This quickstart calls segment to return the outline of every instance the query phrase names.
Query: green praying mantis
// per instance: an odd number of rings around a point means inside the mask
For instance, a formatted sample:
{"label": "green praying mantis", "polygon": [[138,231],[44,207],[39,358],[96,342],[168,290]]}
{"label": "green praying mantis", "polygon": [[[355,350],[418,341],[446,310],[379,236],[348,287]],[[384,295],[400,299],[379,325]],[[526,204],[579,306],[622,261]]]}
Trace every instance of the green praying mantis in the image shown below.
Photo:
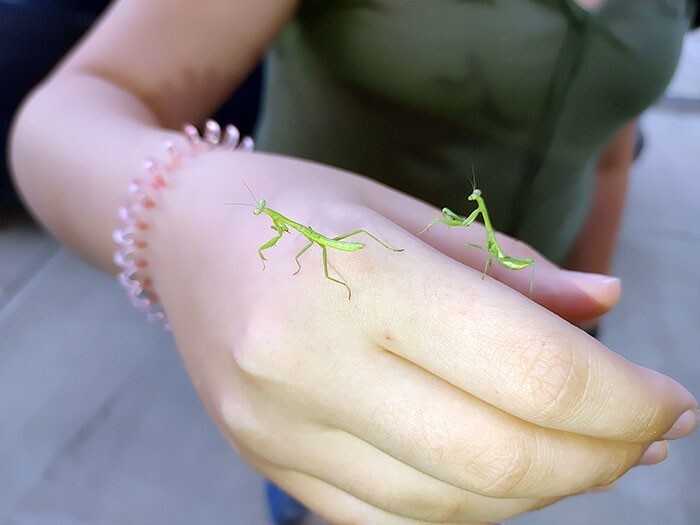
{"label": "green praying mantis", "polygon": [[[253,215],[267,214],[272,220],[272,228],[277,234],[257,249],[264,268],[266,259],[262,251],[273,247],[285,233],[289,233],[291,228],[302,234],[310,242],[294,257],[298,268],[292,275],[297,275],[301,270],[299,258],[316,243],[322,250],[322,257],[324,272],[326,278],[345,287],[348,292],[348,300],[350,300],[352,293],[350,288],[344,280],[331,277],[328,270],[327,248],[350,252],[358,251],[364,247],[365,243],[343,240],[350,237],[364,233],[382,246],[394,252],[400,252],[404,249],[393,248],[376,237],[365,229],[359,229],[332,238],[315,231],[309,226],[301,224],[268,207],[265,199],[257,199],[252,191],[244,181],[246,187],[257,203],[253,211]],[[226,203],[230,205],[239,205],[254,206],[250,204],[236,203]]]}
{"label": "green praying mantis", "polygon": [[[352,294],[350,287],[342,278],[338,279],[330,276],[328,269],[327,249],[330,248],[343,251],[352,252],[362,249],[365,243],[343,240],[350,237],[364,233],[382,246],[394,252],[400,252],[404,250],[391,247],[366,230],[360,229],[334,237],[329,237],[315,231],[309,226],[299,223],[268,207],[265,199],[257,199],[247,184],[242,181],[258,205],[239,203],[226,203],[230,205],[241,205],[254,207],[253,215],[267,214],[273,222],[271,227],[277,234],[257,249],[264,268],[266,259],[262,252],[272,247],[280,240],[284,233],[289,233],[291,228],[302,234],[309,242],[295,257],[297,268],[293,275],[298,274],[301,270],[300,257],[316,243],[322,250],[322,258],[325,278],[346,287],[349,301]],[[517,270],[532,266],[529,292],[531,296],[534,279],[534,260],[527,258],[517,258],[507,255],[498,244],[485,202],[479,189],[472,183],[473,190],[466,200],[477,202],[477,208],[467,217],[460,216],[447,208],[443,208],[441,216],[434,219],[416,235],[421,235],[438,221],[450,227],[458,226],[467,227],[481,215],[486,232],[486,245],[470,243],[469,245],[488,252],[487,258],[482,278],[486,275],[494,259],[506,269]]]}
{"label": "green praying mantis", "polygon": [[504,252],[496,239],[495,234],[481,190],[477,189],[474,183],[472,183],[473,192],[466,199],[470,201],[476,201],[478,207],[468,217],[459,216],[448,208],[443,208],[441,216],[432,220],[426,227],[416,235],[420,235],[425,232],[436,223],[440,222],[450,227],[460,226],[467,227],[481,215],[486,232],[486,245],[480,245],[473,243],[467,243],[473,247],[487,251],[487,258],[482,278],[486,275],[494,259],[505,268],[513,270],[519,270],[528,267],[532,267],[529,291],[531,296],[534,280],[534,259],[511,257]]}

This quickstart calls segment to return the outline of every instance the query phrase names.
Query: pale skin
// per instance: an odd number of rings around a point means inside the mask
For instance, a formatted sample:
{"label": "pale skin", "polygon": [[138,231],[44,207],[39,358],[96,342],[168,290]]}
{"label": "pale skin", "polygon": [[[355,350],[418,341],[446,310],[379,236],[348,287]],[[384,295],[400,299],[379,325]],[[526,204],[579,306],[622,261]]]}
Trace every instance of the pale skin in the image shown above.
{"label": "pale skin", "polygon": [[[626,361],[570,324],[601,315],[618,301],[619,283],[609,277],[565,272],[509,236],[497,235],[504,252],[538,261],[538,283],[531,300],[521,294],[529,284],[522,274],[494,266],[492,279],[481,281],[481,254],[437,230],[424,242],[412,235],[438,213],[432,206],[356,174],[289,157],[257,153],[241,155],[214,152],[185,165],[156,213],[148,254],[156,288],[167,311],[182,358],[205,406],[231,445],[256,468],[332,523],[410,525],[434,522],[469,524],[495,522],[551,503],[561,497],[613,482],[634,465],[658,462],[666,456],[666,440],[691,433],[695,418],[676,419],[698,405],[690,393],[671,378]],[[171,130],[188,121],[201,122],[234,90],[297,7],[293,0],[209,0],[205,6],[186,0],[121,0],[27,102],[15,122],[11,145],[12,168],[20,190],[36,216],[69,247],[110,273],[114,217],[128,181],[137,174],[142,157],[160,151],[163,139],[183,140]],[[261,273],[255,251],[269,228],[259,221],[240,229],[240,220],[221,206],[224,200],[244,201],[239,175],[301,224],[322,224],[325,232],[347,232],[361,226],[407,251],[395,257],[374,244],[339,260],[339,270],[353,285],[353,301],[347,302],[345,291],[329,285],[319,271],[305,271],[291,279],[289,271],[305,237],[277,245],[280,252]],[[469,242],[483,240],[484,228],[474,223],[464,234]]]}
{"label": "pale skin", "polygon": [[534,259],[526,258],[517,258],[507,255],[503,250],[496,239],[495,234],[485,202],[480,190],[474,187],[472,192],[466,199],[470,201],[476,201],[478,207],[467,217],[460,216],[447,208],[442,208],[442,216],[434,219],[417,235],[421,234],[430,229],[435,223],[440,222],[450,227],[469,227],[481,214],[483,221],[487,240],[485,246],[474,243],[469,243],[470,246],[487,251],[487,258],[484,269],[483,276],[487,274],[493,260],[495,260],[504,267],[511,270],[517,270],[532,267],[529,291],[531,296],[534,277]]}
{"label": "pale skin", "polygon": [[297,268],[293,275],[297,275],[301,270],[299,259],[305,252],[315,244],[321,248],[324,274],[326,278],[345,287],[348,292],[348,300],[351,300],[351,290],[345,281],[330,276],[328,268],[327,248],[331,248],[339,251],[354,252],[362,249],[365,245],[359,242],[343,241],[346,239],[359,234],[365,234],[387,249],[396,252],[404,251],[401,249],[394,249],[364,229],[359,229],[345,234],[330,238],[313,230],[310,226],[305,226],[286,217],[280,213],[268,207],[265,200],[261,198],[253,211],[253,215],[267,214],[273,221],[272,229],[278,234],[258,248],[259,256],[265,269],[265,258],[263,251],[273,247],[285,233],[289,233],[289,228],[296,230],[304,236],[309,242],[295,257]]}

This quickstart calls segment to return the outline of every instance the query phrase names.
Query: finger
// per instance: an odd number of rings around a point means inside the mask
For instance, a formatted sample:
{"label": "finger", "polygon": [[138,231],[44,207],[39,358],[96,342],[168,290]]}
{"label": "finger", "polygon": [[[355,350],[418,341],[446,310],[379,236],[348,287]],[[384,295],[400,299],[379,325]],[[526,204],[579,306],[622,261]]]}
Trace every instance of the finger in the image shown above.
{"label": "finger", "polygon": [[429,476],[390,456],[355,436],[337,429],[321,426],[277,421],[275,427],[284,430],[285,439],[274,443],[264,438],[249,442],[256,449],[246,448],[246,454],[259,456],[280,467],[301,472],[324,481],[373,506],[399,516],[429,522],[458,522],[503,520],[555,502],[560,498],[502,498],[488,497],[473,493]]}
{"label": "finger", "polygon": [[[307,369],[301,375],[302,384],[315,384],[326,392],[326,402],[309,402],[309,395],[293,385],[273,392],[268,391],[263,397],[239,394],[226,395],[212,414],[235,449],[256,467],[262,460],[280,467],[305,473],[329,483],[375,507],[391,513],[414,519],[436,522],[501,520],[554,503],[560,498],[498,498],[479,495],[426,474],[401,461],[350,433],[327,425],[331,418],[322,415],[331,411],[335,417],[343,417],[337,413],[346,411],[336,406],[327,406],[334,399],[337,403],[345,404],[356,396],[327,389],[328,373],[319,381]],[[302,400],[302,407],[288,401],[295,396]],[[350,424],[353,432],[363,429],[363,424]],[[250,391],[252,377],[241,379]],[[317,421],[309,421],[308,414],[309,409],[317,416]],[[471,443],[460,443],[461,448],[469,448]],[[367,363],[368,368],[374,368],[376,363]],[[439,458],[440,464],[449,458]],[[270,379],[258,377],[262,382]]]}
{"label": "finger", "polygon": [[669,449],[667,441],[658,441],[651,444],[651,445],[644,453],[635,466],[644,466],[655,465],[667,459]]}
{"label": "finger", "polygon": [[[377,345],[414,363],[468,393],[520,418],[542,426],[603,438],[642,442],[651,442],[670,429],[683,412],[696,409],[697,403],[691,394],[676,382],[660,373],[637,366],[617,355],[592,338],[510,289],[492,280],[482,280],[478,272],[463,266],[422,244],[408,238],[402,241],[411,256],[393,258],[389,263],[375,250],[366,250],[362,276],[352,275],[352,280],[363,281],[352,309],[372,314],[361,316],[360,325]],[[421,305],[418,310],[405,305]]]}
{"label": "finger", "polygon": [[[378,508],[326,482],[300,472],[277,467],[269,463],[261,463],[257,466],[265,476],[306,506],[317,515],[335,525],[421,525],[435,522],[429,522],[404,517]],[[445,525],[489,525],[485,523],[463,522],[441,522]]]}
{"label": "finger", "polygon": [[[643,444],[603,440],[536,426],[516,418],[465,393],[414,365],[382,350],[346,350],[334,356],[335,366],[342,370],[354,370],[347,374],[338,374],[330,381],[310,374],[304,379],[319,384],[334,405],[317,407],[328,425],[338,426],[404,464],[445,483],[490,498],[531,498],[563,496],[613,482],[636,463],[646,448]],[[399,480],[409,479],[403,471]],[[361,367],[352,367],[359,360]]]}
{"label": "finger", "polygon": [[[497,239],[504,252],[513,257],[534,259],[534,281],[531,298],[535,301],[573,323],[598,317],[606,312],[618,302],[620,295],[620,281],[611,276],[566,271],[558,267],[531,247],[503,233],[497,233]],[[437,224],[419,238],[423,241],[449,256],[480,271],[484,268],[487,255],[485,251],[469,247],[467,243],[484,244],[486,236],[484,226],[476,222],[466,228],[460,227],[449,228],[441,224]],[[378,211],[412,234],[424,228],[431,220],[440,215],[440,210],[416,199],[380,186],[380,190],[367,196]],[[494,264],[488,274],[528,297],[533,267],[529,267],[516,271]]]}

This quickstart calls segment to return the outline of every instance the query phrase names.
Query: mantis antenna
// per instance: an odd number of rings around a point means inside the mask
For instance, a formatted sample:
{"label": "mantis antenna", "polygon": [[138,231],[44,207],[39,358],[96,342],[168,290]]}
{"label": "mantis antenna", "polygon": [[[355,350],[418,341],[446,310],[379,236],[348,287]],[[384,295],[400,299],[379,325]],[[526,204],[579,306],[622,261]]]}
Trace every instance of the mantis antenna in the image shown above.
{"label": "mantis antenna", "polygon": [[342,277],[338,278],[330,277],[328,269],[327,248],[350,252],[357,251],[363,248],[365,244],[353,241],[345,241],[344,239],[363,233],[387,249],[397,252],[403,251],[403,249],[395,249],[382,241],[364,229],[360,229],[331,238],[315,231],[311,227],[297,222],[268,207],[264,199],[258,200],[244,179],[244,184],[253,198],[257,201],[257,206],[240,203],[226,203],[233,205],[241,205],[254,207],[253,214],[258,215],[264,213],[272,219],[272,228],[277,234],[258,248],[258,254],[265,269],[265,258],[263,251],[270,248],[276,244],[284,233],[289,233],[291,228],[302,234],[309,242],[295,257],[298,269],[294,272],[295,276],[301,269],[299,258],[310,248],[315,244],[321,248],[324,274],[327,279],[345,287],[348,292],[348,299],[351,299],[351,290]]}
{"label": "mantis antenna", "polygon": [[244,185],[250,194],[253,198],[255,202],[257,202],[259,201],[245,180],[246,179],[241,179]]}
{"label": "mantis antenna", "polygon": [[531,296],[534,282],[534,259],[524,258],[520,259],[509,256],[502,249],[497,240],[481,190],[476,187],[473,163],[471,180],[473,189],[472,193],[466,198],[470,201],[476,201],[477,207],[467,218],[455,213],[448,208],[443,208],[441,216],[431,221],[418,235],[422,234],[438,221],[450,227],[458,226],[467,227],[481,214],[486,232],[486,245],[481,245],[470,243],[469,245],[487,252],[487,258],[483,276],[487,274],[493,259],[507,269],[517,270],[532,266],[529,290]]}

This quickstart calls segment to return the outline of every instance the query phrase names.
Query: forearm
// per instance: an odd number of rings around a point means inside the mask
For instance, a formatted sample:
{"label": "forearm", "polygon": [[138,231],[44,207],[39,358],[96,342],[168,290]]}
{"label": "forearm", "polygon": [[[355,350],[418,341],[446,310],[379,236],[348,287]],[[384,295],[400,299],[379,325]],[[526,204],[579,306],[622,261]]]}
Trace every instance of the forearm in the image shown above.
{"label": "forearm", "polygon": [[628,179],[628,170],[622,170],[615,173],[599,173],[596,178],[594,196],[588,216],[572,250],[569,255],[566,266],[571,269],[604,274],[608,273],[614,256],[623,212]]}
{"label": "forearm", "polygon": [[106,270],[112,270],[110,233],[114,228],[117,208],[124,196],[128,181],[139,175],[140,164],[145,155],[162,151],[162,143],[174,134],[160,128],[153,113],[134,95],[98,77],[69,73],[56,77],[40,87],[29,97],[16,117],[10,140],[10,163],[15,181],[26,203],[39,220],[63,242],[87,260]]}
{"label": "forearm", "polygon": [[[118,207],[125,201],[128,182],[142,175],[141,164],[146,156],[165,158],[164,142],[171,140],[177,145],[186,144],[181,132],[162,128],[153,112],[134,95],[96,77],[67,74],[38,89],[25,104],[17,118],[11,140],[11,163],[17,184],[31,210],[60,240],[87,260],[105,270],[113,272],[112,254],[115,249],[110,235],[115,228]],[[187,181],[189,198],[197,202],[196,193],[216,194],[220,205],[227,201],[252,202],[241,181],[246,180],[261,197],[273,199],[275,195],[287,195],[308,185],[332,200],[337,198],[352,199],[358,192],[349,187],[350,178],[333,168],[300,160],[262,155],[246,156],[245,162],[238,162],[239,155],[207,155],[219,160],[190,162],[175,174],[174,185],[179,187],[185,179],[195,179],[194,187]],[[178,212],[193,217],[197,215],[185,207]]]}
{"label": "forearm", "polygon": [[567,259],[566,266],[574,270],[608,274],[614,255],[623,214],[631,164],[633,147],[637,129],[636,121],[625,126],[603,154],[598,164],[592,199],[588,215],[571,251]]}

